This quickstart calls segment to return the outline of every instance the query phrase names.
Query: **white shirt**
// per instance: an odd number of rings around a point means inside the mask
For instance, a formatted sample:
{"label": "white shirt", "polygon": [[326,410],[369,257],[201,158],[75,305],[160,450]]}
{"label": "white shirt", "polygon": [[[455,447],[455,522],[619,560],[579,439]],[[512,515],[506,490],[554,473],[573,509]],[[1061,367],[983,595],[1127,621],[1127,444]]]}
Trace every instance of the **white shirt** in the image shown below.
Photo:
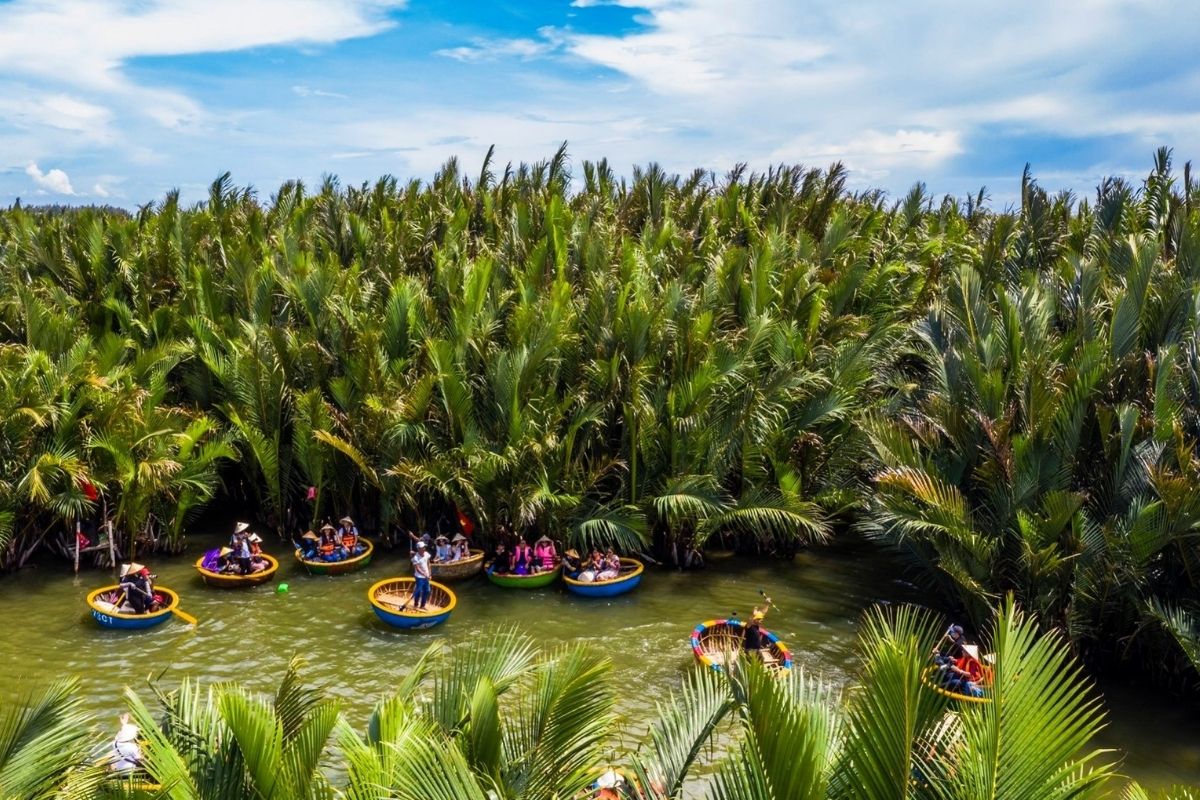
{"label": "white shirt", "polygon": [[412,562],[415,576],[419,578],[425,578],[427,579],[431,577],[430,565],[430,555],[424,551],[419,551],[412,556]]}

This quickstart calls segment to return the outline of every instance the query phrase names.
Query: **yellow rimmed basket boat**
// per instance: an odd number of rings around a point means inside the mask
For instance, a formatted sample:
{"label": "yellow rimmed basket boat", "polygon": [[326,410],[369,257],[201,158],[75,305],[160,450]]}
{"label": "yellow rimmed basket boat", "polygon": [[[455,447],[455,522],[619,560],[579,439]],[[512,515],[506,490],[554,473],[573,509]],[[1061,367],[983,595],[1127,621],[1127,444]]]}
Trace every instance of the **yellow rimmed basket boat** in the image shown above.
{"label": "yellow rimmed basket boat", "polygon": [[361,569],[369,565],[373,554],[374,544],[365,537],[359,536],[359,542],[365,549],[354,557],[338,561],[308,560],[303,558],[300,549],[296,549],[294,558],[312,575],[341,575]]}
{"label": "yellow rimmed basket boat", "polygon": [[123,595],[120,585],[110,585],[90,592],[87,597],[87,604],[94,619],[101,625],[108,628],[126,630],[141,630],[155,626],[167,621],[173,614],[180,602],[178,593],[164,586],[154,586],[154,594],[162,596],[164,602],[159,610],[143,614],[117,612],[114,605]]}
{"label": "yellow rimmed basket boat", "polygon": [[985,692],[984,697],[978,697],[966,695],[951,691],[938,683],[936,674],[938,670],[938,666],[931,666],[925,669],[921,675],[922,683],[929,689],[940,695],[959,702],[975,704],[988,704],[992,702],[992,698],[986,694],[991,686],[993,673],[990,667],[984,665],[983,672],[983,680],[979,683]]}
{"label": "yellow rimmed basket boat", "polygon": [[569,591],[580,596],[601,598],[617,596],[633,590],[640,582],[644,571],[644,565],[636,559],[621,557],[621,569],[618,577],[605,580],[599,580],[588,582],[578,580],[564,573],[563,578],[564,583]]}
{"label": "yellow rimmed basket boat", "polygon": [[447,621],[457,603],[456,595],[447,586],[431,581],[429,599],[424,609],[415,609],[411,603],[416,581],[411,577],[396,577],[381,580],[368,589],[368,598],[375,613],[382,621],[395,627],[414,630],[430,628]]}
{"label": "yellow rimmed basket boat", "polygon": [[248,574],[228,574],[205,569],[201,566],[204,560],[203,556],[196,561],[195,567],[204,583],[211,586],[222,588],[243,588],[256,585],[260,585],[273,579],[279,568],[279,561],[272,556],[265,554],[261,555],[268,563],[267,569]]}
{"label": "yellow rimmed basket boat", "polygon": [[469,558],[448,562],[430,562],[430,568],[432,579],[441,581],[462,580],[476,575],[482,571],[486,553],[482,550],[471,549]]}

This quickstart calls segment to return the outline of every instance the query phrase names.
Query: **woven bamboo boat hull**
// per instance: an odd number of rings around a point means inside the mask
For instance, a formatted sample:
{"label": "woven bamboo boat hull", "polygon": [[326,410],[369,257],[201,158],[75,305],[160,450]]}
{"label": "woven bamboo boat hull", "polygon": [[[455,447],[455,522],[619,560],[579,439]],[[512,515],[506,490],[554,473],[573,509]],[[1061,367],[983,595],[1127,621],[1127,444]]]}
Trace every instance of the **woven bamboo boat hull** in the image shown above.
{"label": "woven bamboo boat hull", "polygon": [[86,599],[93,618],[103,627],[125,630],[142,630],[165,623],[173,615],[173,611],[179,604],[179,594],[163,586],[154,586],[155,593],[165,596],[168,602],[162,609],[148,614],[131,614],[121,613],[111,609],[109,604],[119,596],[121,590],[119,585],[111,585],[92,591]]}
{"label": "woven bamboo boat hull", "polygon": [[450,616],[457,603],[456,595],[447,587],[439,583],[431,581],[430,599],[423,611],[410,606],[416,578],[406,577],[384,579],[374,584],[368,591],[368,598],[377,617],[386,623],[395,627],[414,630],[430,628],[445,622]]}

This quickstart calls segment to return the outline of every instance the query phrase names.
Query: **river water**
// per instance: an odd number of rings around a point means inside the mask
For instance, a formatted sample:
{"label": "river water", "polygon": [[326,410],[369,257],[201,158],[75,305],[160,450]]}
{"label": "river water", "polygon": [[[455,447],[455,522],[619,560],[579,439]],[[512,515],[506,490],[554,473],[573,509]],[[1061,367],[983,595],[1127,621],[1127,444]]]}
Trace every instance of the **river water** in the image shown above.
{"label": "river water", "polygon": [[[148,676],[159,676],[168,687],[186,674],[208,682],[236,680],[261,691],[271,690],[293,654],[305,657],[309,680],[341,698],[349,721],[361,729],[374,702],[406,673],[410,664],[435,640],[461,646],[505,624],[516,624],[547,646],[585,640],[612,657],[623,694],[621,711],[631,730],[643,726],[653,711],[653,701],[675,687],[693,663],[687,636],[696,622],[737,611],[747,615],[764,588],[780,608],[767,619],[805,669],[839,682],[845,678],[854,653],[857,619],[874,602],[915,602],[921,599],[888,559],[860,544],[805,551],[792,562],[716,559],[705,572],[684,574],[650,567],[636,591],[607,601],[578,598],[557,587],[529,592],[500,589],[480,577],[455,585],[459,603],[449,622],[435,629],[414,633],[397,631],[377,621],[366,600],[368,586],[386,576],[408,573],[403,554],[377,550],[374,563],[360,572],[338,577],[308,577],[287,552],[277,552],[282,564],[277,580],[289,584],[287,593],[276,592],[275,584],[235,592],[203,586],[191,565],[201,548],[195,543],[193,555],[152,563],[160,583],[182,593],[181,608],[201,620],[196,630],[175,619],[142,634],[105,630],[94,623],[84,605],[87,591],[108,582],[106,573],[85,570],[77,579],[59,562],[0,579],[0,607],[11,624],[0,636],[0,661],[12,677],[80,676],[89,708],[106,721],[116,719],[125,685],[144,690]],[[1193,710],[1125,685],[1105,688],[1112,717],[1100,744],[1125,752],[1124,772],[1156,788],[1182,782],[1200,784],[1200,729]],[[21,687],[21,681],[4,681],[0,697],[12,697]]]}

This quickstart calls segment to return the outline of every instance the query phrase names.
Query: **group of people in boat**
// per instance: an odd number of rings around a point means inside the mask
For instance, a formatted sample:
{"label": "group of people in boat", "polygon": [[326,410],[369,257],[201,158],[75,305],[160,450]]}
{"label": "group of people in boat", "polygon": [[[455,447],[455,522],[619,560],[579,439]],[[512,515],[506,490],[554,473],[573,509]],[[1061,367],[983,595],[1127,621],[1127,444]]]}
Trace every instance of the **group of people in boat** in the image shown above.
{"label": "group of people in boat", "polygon": [[563,561],[564,574],[576,581],[591,583],[613,580],[620,576],[621,560],[610,545],[603,554],[598,548],[593,548],[587,558],[582,558],[576,550],[570,549],[564,554]]}
{"label": "group of people in boat", "polygon": [[238,522],[227,546],[221,548],[216,552],[207,553],[201,566],[205,569],[222,574],[235,575],[249,575],[269,569],[270,564],[263,553],[261,536],[249,530],[250,524],[243,522]]}
{"label": "group of people in boat", "polygon": [[119,590],[118,595],[112,603],[116,612],[128,614],[147,614],[160,610],[162,606],[162,597],[153,590],[155,577],[145,565],[134,562],[123,565],[120,571]]}
{"label": "group of people in boat", "polygon": [[301,536],[300,551],[303,559],[309,561],[338,562],[361,556],[366,548],[352,519],[347,516],[340,519],[337,529],[327,521],[319,528],[319,534],[310,530]]}
{"label": "group of people in boat", "polygon": [[489,568],[494,574],[531,575],[554,570],[559,564],[559,554],[553,541],[546,536],[540,537],[531,547],[523,536],[518,536],[510,551],[502,538],[498,541],[490,559]]}
{"label": "group of people in boat", "polygon": [[983,686],[987,669],[982,662],[990,660],[990,656],[980,656],[978,645],[967,642],[962,625],[951,624],[933,652],[932,658],[936,668],[936,683],[947,691],[970,697],[984,698],[985,692]]}

